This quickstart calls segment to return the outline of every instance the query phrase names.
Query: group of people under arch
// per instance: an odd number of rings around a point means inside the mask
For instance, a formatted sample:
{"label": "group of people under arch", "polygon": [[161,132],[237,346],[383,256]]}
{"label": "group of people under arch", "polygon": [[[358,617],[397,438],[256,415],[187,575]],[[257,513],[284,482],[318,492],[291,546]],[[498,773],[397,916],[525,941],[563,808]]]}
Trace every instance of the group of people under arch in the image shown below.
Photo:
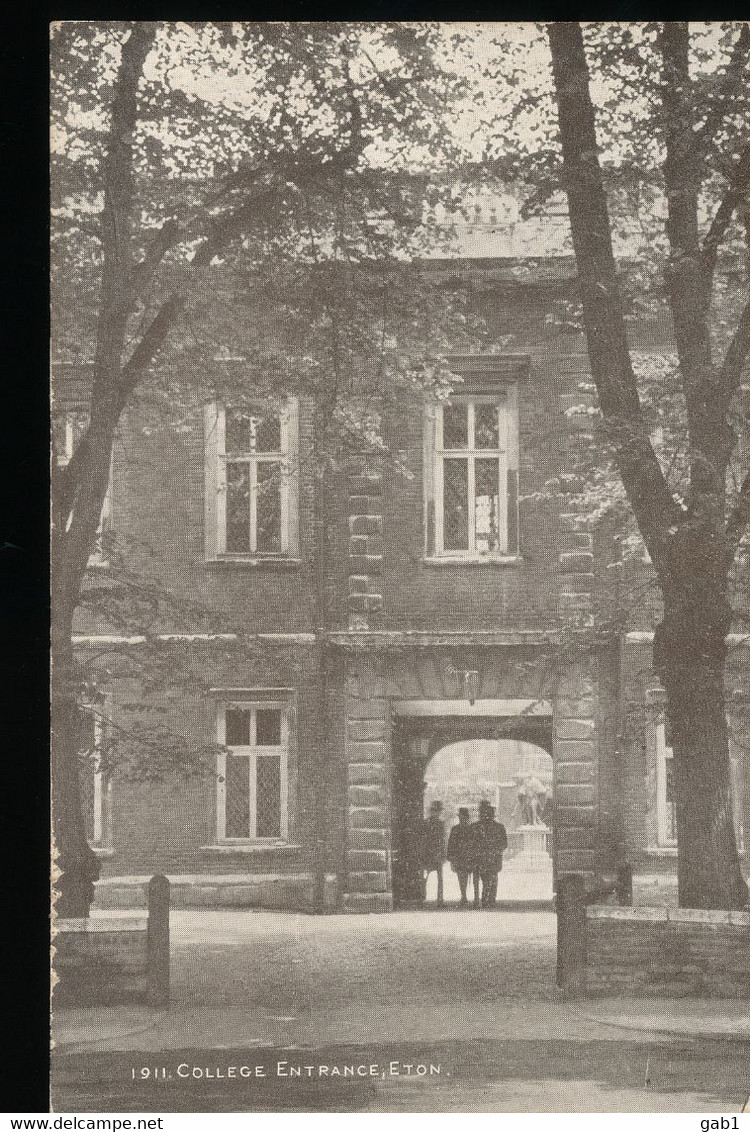
{"label": "group of people under arch", "polygon": [[468,888],[471,880],[473,898],[471,903],[474,908],[492,908],[496,902],[499,874],[502,868],[503,853],[508,847],[506,827],[495,819],[495,809],[487,800],[479,802],[478,819],[472,822],[469,807],[458,807],[458,822],[450,830],[446,841],[445,824],[442,817],[442,802],[436,801],[431,802],[429,816],[421,823],[419,857],[422,873],[422,899],[425,900],[428,877],[433,871],[437,873],[437,907],[444,905],[443,871],[446,859],[457,876],[460,893],[460,906],[469,907]]}

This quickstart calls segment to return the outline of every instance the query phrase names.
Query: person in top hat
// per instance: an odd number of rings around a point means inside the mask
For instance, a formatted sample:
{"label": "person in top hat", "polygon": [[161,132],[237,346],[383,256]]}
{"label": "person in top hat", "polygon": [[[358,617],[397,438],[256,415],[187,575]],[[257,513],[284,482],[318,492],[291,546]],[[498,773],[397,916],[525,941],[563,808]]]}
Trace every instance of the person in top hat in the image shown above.
{"label": "person in top hat", "polygon": [[460,892],[460,906],[468,905],[467,895],[468,877],[474,872],[476,855],[475,846],[475,836],[473,828],[469,820],[470,815],[468,807],[458,807],[458,824],[451,829],[449,836],[446,856],[453,870],[457,876]]}
{"label": "person in top hat", "polygon": [[430,806],[430,815],[423,823],[422,838],[423,900],[426,895],[426,887],[429,874],[433,871],[437,871],[437,906],[443,906],[443,867],[445,859],[445,832],[442,817],[442,803],[438,801],[433,801]]}
{"label": "person in top hat", "polygon": [[495,809],[484,799],[479,806],[479,820],[470,827],[474,831],[476,856],[473,877],[474,881],[474,904],[476,908],[479,903],[479,883],[481,879],[481,908],[493,907],[496,899],[499,872],[502,867],[502,855],[507,846],[507,835],[504,825],[494,820]]}

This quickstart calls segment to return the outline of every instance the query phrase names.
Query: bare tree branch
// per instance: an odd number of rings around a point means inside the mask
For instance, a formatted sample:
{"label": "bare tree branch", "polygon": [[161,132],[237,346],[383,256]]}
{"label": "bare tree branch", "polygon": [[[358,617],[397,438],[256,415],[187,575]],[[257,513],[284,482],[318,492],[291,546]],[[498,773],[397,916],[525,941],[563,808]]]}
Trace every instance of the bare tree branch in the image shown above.
{"label": "bare tree branch", "polygon": [[720,372],[721,385],[726,395],[731,396],[739,386],[744,365],[750,350],[750,299],[745,305],[741,314],[731,342],[727,350]]}
{"label": "bare tree branch", "polygon": [[130,296],[136,296],[153,277],[155,271],[167,252],[177,243],[180,233],[179,225],[173,217],[163,223],[147,247],[144,258],[132,269],[129,282],[129,288]]}
{"label": "bare tree branch", "polygon": [[559,117],[572,238],[576,257],[590,362],[604,420],[611,429],[616,463],[646,546],[658,570],[668,553],[669,529],[678,519],[680,514],[649,439],[628,344],[611,237],[611,226],[602,178],[588,67],[580,24],[559,21],[548,26]]}
{"label": "bare tree branch", "polygon": [[703,278],[704,302],[708,304],[719,247],[730,224],[735,211],[744,198],[750,179],[750,145],[747,145],[733,170],[728,176],[729,186],[715,213],[708,232],[703,241],[701,251],[701,270]]}
{"label": "bare tree branch", "polygon": [[[689,426],[691,503],[714,508],[716,519],[723,518],[726,472],[735,438],[726,420],[730,396],[714,365],[699,232],[699,198],[704,175],[702,162],[696,157],[693,127],[695,111],[690,69],[690,34],[687,22],[667,22],[661,27],[660,42],[663,69],[662,102],[665,127],[664,183],[667,202],[666,232],[670,251],[665,278]],[[722,215],[714,235],[725,219]]]}
{"label": "bare tree branch", "polygon": [[101,382],[105,388],[110,385],[112,370],[120,370],[120,354],[128,311],[126,298],[131,270],[131,245],[129,240],[133,198],[133,142],[138,110],[137,93],[145,62],[156,37],[156,24],[137,21],[122,47],[121,61],[112,104],[110,126],[103,165],[104,203],[101,218],[102,262],[101,299],[97,324],[94,372],[94,384]]}
{"label": "bare tree branch", "polygon": [[119,393],[123,405],[144,372],[153,361],[163,346],[170,330],[175,322],[184,302],[182,296],[175,294],[164,302],[144,333],[122,370],[119,383]]}

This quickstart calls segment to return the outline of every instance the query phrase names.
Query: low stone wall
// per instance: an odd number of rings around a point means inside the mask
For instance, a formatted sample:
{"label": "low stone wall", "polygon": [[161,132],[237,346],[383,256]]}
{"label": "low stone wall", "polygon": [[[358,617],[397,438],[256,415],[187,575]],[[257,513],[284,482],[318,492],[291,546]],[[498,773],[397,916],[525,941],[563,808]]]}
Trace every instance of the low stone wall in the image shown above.
{"label": "low stone wall", "polygon": [[669,997],[710,996],[725,998],[750,998],[750,913],[652,907],[615,907],[595,905],[586,908],[585,949],[586,955],[584,989],[588,995],[608,994]]}
{"label": "low stone wall", "polygon": [[145,1001],[148,990],[148,918],[145,914],[94,915],[87,919],[59,919],[55,926],[53,966],[58,980],[54,994],[55,1006],[109,1005],[117,1003]]}
{"label": "low stone wall", "polygon": [[[314,878],[312,873],[294,874],[176,874],[169,876],[172,908],[211,907],[240,907],[311,911],[314,899]],[[96,883],[95,905],[100,909],[146,907],[147,876],[106,877]],[[326,909],[335,909],[337,901],[337,878],[330,874],[326,879],[324,898]]]}
{"label": "low stone wall", "polygon": [[164,875],[156,875],[146,880],[142,890],[148,911],[146,915],[134,913],[93,912],[87,919],[57,919],[53,923],[54,1006],[113,1005],[136,1001],[145,1002],[154,1008],[167,1009],[170,998],[170,884]]}

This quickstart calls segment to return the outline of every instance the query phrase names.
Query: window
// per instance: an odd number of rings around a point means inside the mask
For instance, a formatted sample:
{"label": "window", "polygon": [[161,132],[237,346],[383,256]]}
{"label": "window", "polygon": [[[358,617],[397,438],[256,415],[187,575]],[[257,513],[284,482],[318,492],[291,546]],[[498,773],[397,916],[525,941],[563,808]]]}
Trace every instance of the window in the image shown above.
{"label": "window", "polygon": [[219,706],[218,741],[226,750],[219,752],[217,770],[217,842],[264,841],[286,841],[288,837],[288,782],[289,710],[285,703],[260,700],[256,702],[237,701]]}
{"label": "window", "polygon": [[676,792],[673,755],[670,730],[667,720],[658,723],[656,730],[657,772],[657,845],[668,847],[677,845]]}
{"label": "window", "polygon": [[[677,847],[677,825],[675,767],[669,722],[665,719],[656,726],[657,782],[657,844],[661,847]],[[730,778],[732,790],[734,825],[738,848],[742,850],[744,841],[742,791],[743,776],[741,758],[738,758],[734,742],[730,736],[729,742],[730,758]]]}
{"label": "window", "polygon": [[102,767],[105,733],[105,705],[87,703],[79,707],[79,732],[78,736],[79,778],[84,825],[88,841],[93,848],[104,848],[110,843],[110,816],[111,784]]}
{"label": "window", "polygon": [[[70,411],[65,413],[58,423],[57,448],[57,462],[60,467],[67,465],[85,432],[88,426],[88,414],[81,411]],[[105,546],[112,529],[112,469],[110,465],[110,478],[103,504],[95,549],[89,559],[88,565],[94,567],[106,567],[108,563]]]}
{"label": "window", "polygon": [[514,556],[518,553],[517,481],[517,433],[516,388],[514,384],[490,393],[455,395],[449,404],[431,406],[428,412],[426,470],[426,555],[446,559],[484,560]]}
{"label": "window", "polygon": [[261,407],[254,409],[209,404],[206,409],[206,556],[210,559],[294,557],[297,552],[297,423],[296,402],[290,399],[282,411]]}

